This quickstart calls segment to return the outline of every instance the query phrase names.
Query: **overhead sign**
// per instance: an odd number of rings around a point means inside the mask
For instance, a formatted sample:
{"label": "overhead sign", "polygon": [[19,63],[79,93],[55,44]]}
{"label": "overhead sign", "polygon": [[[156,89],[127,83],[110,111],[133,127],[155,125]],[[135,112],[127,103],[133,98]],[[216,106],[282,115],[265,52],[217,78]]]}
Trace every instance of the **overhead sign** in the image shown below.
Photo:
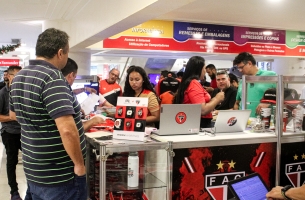
{"label": "overhead sign", "polygon": [[0,66],[5,66],[18,65],[19,67],[19,59],[0,59]]}
{"label": "overhead sign", "polygon": [[184,51],[189,52],[220,53],[239,53],[243,51],[249,52],[253,54],[264,55],[293,56],[305,56],[305,32],[301,32],[280,30],[256,28],[218,25],[181,22],[163,21],[156,21],[147,22],[127,30],[103,41],[103,48],[123,49],[144,50]]}

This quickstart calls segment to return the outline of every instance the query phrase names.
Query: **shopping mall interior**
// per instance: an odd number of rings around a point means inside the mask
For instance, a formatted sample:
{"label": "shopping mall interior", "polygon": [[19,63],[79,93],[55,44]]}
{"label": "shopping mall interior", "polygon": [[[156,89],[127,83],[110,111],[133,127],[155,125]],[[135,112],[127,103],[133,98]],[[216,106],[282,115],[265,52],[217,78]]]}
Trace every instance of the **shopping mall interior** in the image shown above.
{"label": "shopping mall interior", "polygon": [[[236,45],[236,51],[232,52],[206,51],[193,51],[181,49],[171,50],[163,50],[151,48],[143,49],[139,48],[105,47],[105,40],[134,27],[138,27],[142,24],[152,21],[156,24],[166,22],[182,22],[196,24],[203,24],[236,27],[250,27],[254,29],[269,31],[293,31],[300,32],[300,35],[304,35],[305,27],[302,17],[305,4],[305,0],[229,0],[174,0],[131,0],[127,1],[119,0],[79,0],[75,1],[69,0],[30,0],[8,1],[2,0],[0,8],[0,46],[13,45],[17,42],[21,44],[16,50],[0,55],[0,59],[17,59],[22,67],[28,65],[30,59],[35,59],[35,46],[38,35],[45,29],[53,27],[67,32],[70,37],[70,49],[69,56],[78,62],[79,68],[78,75],[89,75],[106,76],[110,68],[117,68],[124,72],[126,66],[138,65],[144,68],[147,73],[156,74],[163,70],[168,70],[177,72],[182,69],[189,58],[194,55],[203,56],[207,63],[214,63],[218,69],[229,69],[233,66],[232,62],[237,53],[245,50],[242,45]],[[272,54],[261,52],[253,53],[260,65],[267,66],[280,75],[298,76],[305,75],[305,52],[301,50],[299,54],[290,55]],[[1,199],[9,199],[9,188],[6,177],[6,156],[4,147],[0,142],[0,187]],[[25,195],[26,183],[22,168],[22,162],[20,157],[17,174],[21,197]],[[300,93],[303,85],[295,84],[294,88]],[[6,70],[7,66],[0,66],[0,71]],[[121,73],[121,82],[124,82],[124,73]],[[108,70],[105,75],[105,67]]]}

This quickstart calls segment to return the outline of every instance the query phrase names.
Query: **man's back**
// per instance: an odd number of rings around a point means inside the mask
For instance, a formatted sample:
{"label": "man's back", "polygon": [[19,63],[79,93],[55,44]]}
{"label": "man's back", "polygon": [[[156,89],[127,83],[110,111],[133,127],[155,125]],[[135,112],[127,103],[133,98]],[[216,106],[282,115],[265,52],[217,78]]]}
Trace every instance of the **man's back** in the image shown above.
{"label": "man's back", "polygon": [[174,93],[177,91],[180,84],[180,80],[179,82],[176,78],[171,77],[167,77],[161,80],[160,81],[159,95],[163,94],[165,92],[170,91]]}
{"label": "man's back", "polygon": [[64,79],[62,73],[56,68],[48,62],[40,60],[31,60],[30,65],[19,72],[15,77],[11,88],[10,109],[16,113],[17,119],[22,128],[22,137],[21,137],[23,153],[24,168],[28,181],[38,184],[44,184],[51,185],[63,183],[73,179],[74,175],[74,164],[64,148],[60,135],[54,120],[58,117],[68,115],[73,115],[76,124],[79,132],[83,156],[85,156],[85,142],[83,126],[80,120],[80,107]]}

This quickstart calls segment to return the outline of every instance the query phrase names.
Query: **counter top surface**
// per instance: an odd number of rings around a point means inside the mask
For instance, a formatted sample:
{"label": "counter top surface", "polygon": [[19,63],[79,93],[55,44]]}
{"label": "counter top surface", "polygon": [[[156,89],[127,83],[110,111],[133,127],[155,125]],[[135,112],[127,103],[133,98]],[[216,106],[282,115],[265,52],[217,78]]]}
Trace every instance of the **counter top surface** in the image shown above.
{"label": "counter top surface", "polygon": [[214,136],[212,133],[208,133],[200,132],[199,134],[179,135],[170,135],[160,136],[156,134],[152,135],[151,137],[158,140],[159,141],[165,141],[182,142],[189,141],[208,140],[212,141],[219,140],[232,140],[239,139],[260,138],[269,138],[271,137],[276,138],[276,136],[274,132],[254,133],[250,131],[247,130],[243,132],[229,133],[216,133]]}
{"label": "counter top surface", "polygon": [[[124,140],[112,139],[112,135],[114,135],[110,132],[104,131],[96,131],[98,132],[94,132],[86,133],[86,136],[89,142],[93,145],[97,147],[99,146],[106,145],[106,148],[109,149],[114,152],[123,152],[132,151],[151,150],[164,149],[168,144],[167,142],[151,140],[148,136],[146,139],[148,139],[144,141],[140,141]],[[106,138],[110,136],[110,139]]]}
{"label": "counter top surface", "polygon": [[277,138],[274,132],[254,133],[248,130],[243,132],[231,133],[216,133],[215,135],[208,133],[200,132],[199,134],[181,135],[173,135],[161,136],[154,134],[151,137],[161,142],[172,141],[174,148],[185,147],[190,147],[195,146],[193,147],[202,146],[216,146],[223,145],[246,144],[255,143],[272,142],[276,142]]}

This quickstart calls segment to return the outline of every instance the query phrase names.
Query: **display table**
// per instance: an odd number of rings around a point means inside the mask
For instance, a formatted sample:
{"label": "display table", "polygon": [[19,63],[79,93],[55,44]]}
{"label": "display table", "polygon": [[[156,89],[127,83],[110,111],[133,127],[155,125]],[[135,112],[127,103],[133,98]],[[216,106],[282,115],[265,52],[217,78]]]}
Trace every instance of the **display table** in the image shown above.
{"label": "display table", "polygon": [[274,132],[260,133],[253,133],[249,131],[235,133],[216,133],[215,137],[212,133],[204,134],[203,133],[192,135],[180,135],[164,136],[154,135],[151,137],[161,142],[172,141],[172,145],[175,155],[173,159],[172,194],[172,199],[211,199],[222,200],[229,199],[233,197],[227,189],[227,182],[248,174],[256,172],[260,174],[270,188],[274,186],[275,172],[276,147],[277,137]]}
{"label": "display table", "polygon": [[[101,132],[87,133],[86,136],[88,143],[88,157],[94,149],[99,150],[98,156],[99,164],[99,195],[100,199],[105,199],[111,189],[117,194],[120,191],[116,191],[108,187],[110,185],[106,179],[106,173],[109,177],[108,168],[106,171],[106,161],[109,155],[118,152],[145,151],[145,159],[141,170],[143,171],[138,190],[143,190],[150,199],[192,199],[226,199],[230,197],[225,184],[230,180],[255,172],[260,173],[270,187],[274,186],[274,175],[276,147],[277,136],[273,133],[252,133],[248,131],[237,133],[219,133],[214,136],[210,134],[203,135],[201,134],[185,135],[165,136],[151,135],[152,141],[146,142],[119,140],[100,140],[112,134],[108,132]],[[90,158],[86,161],[90,167]],[[134,188],[124,188],[127,190],[134,190]],[[88,186],[90,189],[90,182]]]}

